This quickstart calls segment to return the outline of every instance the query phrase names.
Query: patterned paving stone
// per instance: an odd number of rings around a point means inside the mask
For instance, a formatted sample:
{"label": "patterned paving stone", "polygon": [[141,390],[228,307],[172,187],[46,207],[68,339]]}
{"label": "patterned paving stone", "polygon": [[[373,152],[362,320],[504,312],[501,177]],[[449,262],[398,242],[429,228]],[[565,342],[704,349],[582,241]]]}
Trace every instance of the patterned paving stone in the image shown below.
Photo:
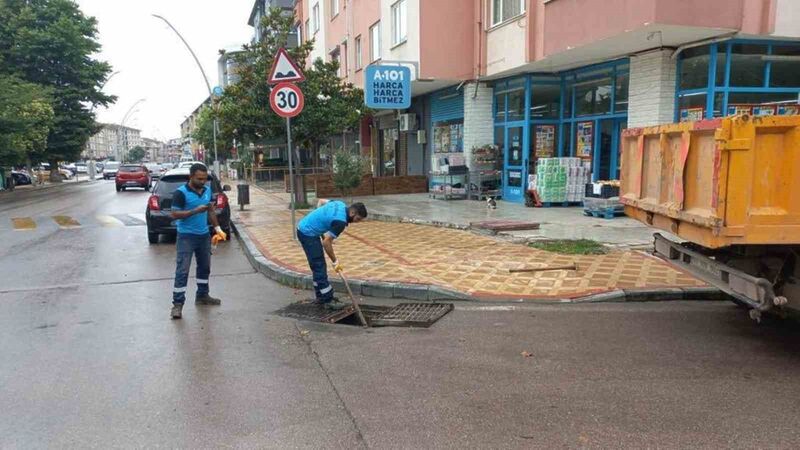
{"label": "patterned paving stone", "polygon": [[[546,298],[572,298],[606,290],[705,286],[702,282],[649,255],[628,251],[616,251],[606,255],[560,255],[464,231],[403,223],[368,221],[350,226],[336,244],[336,252],[352,279],[431,284],[483,297]],[[302,273],[310,273],[301,247],[291,239],[291,224],[287,197],[253,188],[251,192],[251,204],[248,211],[236,212],[248,233],[265,256],[276,263]],[[509,273],[512,268],[558,266],[577,263],[577,271],[550,271],[523,273]],[[304,213],[298,211],[298,220]]]}

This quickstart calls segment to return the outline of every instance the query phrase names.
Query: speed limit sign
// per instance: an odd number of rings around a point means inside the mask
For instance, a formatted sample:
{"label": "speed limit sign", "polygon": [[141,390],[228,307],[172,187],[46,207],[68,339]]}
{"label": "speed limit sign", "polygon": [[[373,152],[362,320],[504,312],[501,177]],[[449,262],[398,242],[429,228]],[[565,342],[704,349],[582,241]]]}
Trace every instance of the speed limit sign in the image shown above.
{"label": "speed limit sign", "polygon": [[304,97],[299,87],[291,83],[280,83],[273,88],[270,94],[270,103],[273,111],[281,117],[288,118],[297,116],[302,110],[304,106]]}

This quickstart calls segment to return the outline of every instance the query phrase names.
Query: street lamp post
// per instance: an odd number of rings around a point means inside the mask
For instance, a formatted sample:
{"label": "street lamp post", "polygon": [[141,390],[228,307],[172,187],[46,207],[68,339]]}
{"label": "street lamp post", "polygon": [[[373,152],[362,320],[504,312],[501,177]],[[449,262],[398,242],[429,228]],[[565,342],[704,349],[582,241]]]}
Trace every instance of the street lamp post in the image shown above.
{"label": "street lamp post", "polygon": [[[165,22],[180,39],[183,43],[194,59],[203,77],[208,90],[209,98],[213,102],[213,95],[211,86],[204,70],[200,62],[195,53],[184,38],[172,24],[164,17],[153,13],[152,16]],[[219,173],[219,164],[217,150],[217,119],[215,114],[213,125],[213,135],[214,157],[214,168],[217,173]]]}
{"label": "street lamp post", "polygon": [[120,129],[118,135],[118,141],[120,141],[121,132],[126,134],[125,139],[121,140],[125,143],[120,159],[124,161],[127,151],[127,133],[125,133],[125,124],[130,117],[135,113],[134,108],[138,105],[146,100],[146,98],[141,98],[134,103],[128,110],[124,116],[120,124]]}

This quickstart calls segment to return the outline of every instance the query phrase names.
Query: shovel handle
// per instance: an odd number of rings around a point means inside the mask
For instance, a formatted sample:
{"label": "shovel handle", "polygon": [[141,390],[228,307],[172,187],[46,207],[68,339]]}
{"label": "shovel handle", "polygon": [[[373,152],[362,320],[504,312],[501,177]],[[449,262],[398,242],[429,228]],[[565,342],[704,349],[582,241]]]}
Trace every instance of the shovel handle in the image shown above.
{"label": "shovel handle", "polygon": [[351,289],[347,280],[342,272],[338,272],[345,286],[355,311],[363,327],[368,328],[369,325],[365,318],[355,297],[353,294]]}

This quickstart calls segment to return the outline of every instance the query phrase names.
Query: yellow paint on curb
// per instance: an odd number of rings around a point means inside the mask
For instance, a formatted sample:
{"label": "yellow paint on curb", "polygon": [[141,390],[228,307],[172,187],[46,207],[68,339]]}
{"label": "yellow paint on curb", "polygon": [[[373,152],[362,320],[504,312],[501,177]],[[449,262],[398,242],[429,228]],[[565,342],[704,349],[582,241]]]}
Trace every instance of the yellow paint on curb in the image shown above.
{"label": "yellow paint on curb", "polygon": [[29,217],[24,217],[20,218],[13,218],[11,219],[14,229],[20,231],[26,231],[36,229],[37,225],[33,219]]}
{"label": "yellow paint on curb", "polygon": [[68,229],[71,228],[76,228],[82,226],[79,222],[71,217],[67,216],[58,215],[56,216],[52,216],[52,219],[62,228]]}

